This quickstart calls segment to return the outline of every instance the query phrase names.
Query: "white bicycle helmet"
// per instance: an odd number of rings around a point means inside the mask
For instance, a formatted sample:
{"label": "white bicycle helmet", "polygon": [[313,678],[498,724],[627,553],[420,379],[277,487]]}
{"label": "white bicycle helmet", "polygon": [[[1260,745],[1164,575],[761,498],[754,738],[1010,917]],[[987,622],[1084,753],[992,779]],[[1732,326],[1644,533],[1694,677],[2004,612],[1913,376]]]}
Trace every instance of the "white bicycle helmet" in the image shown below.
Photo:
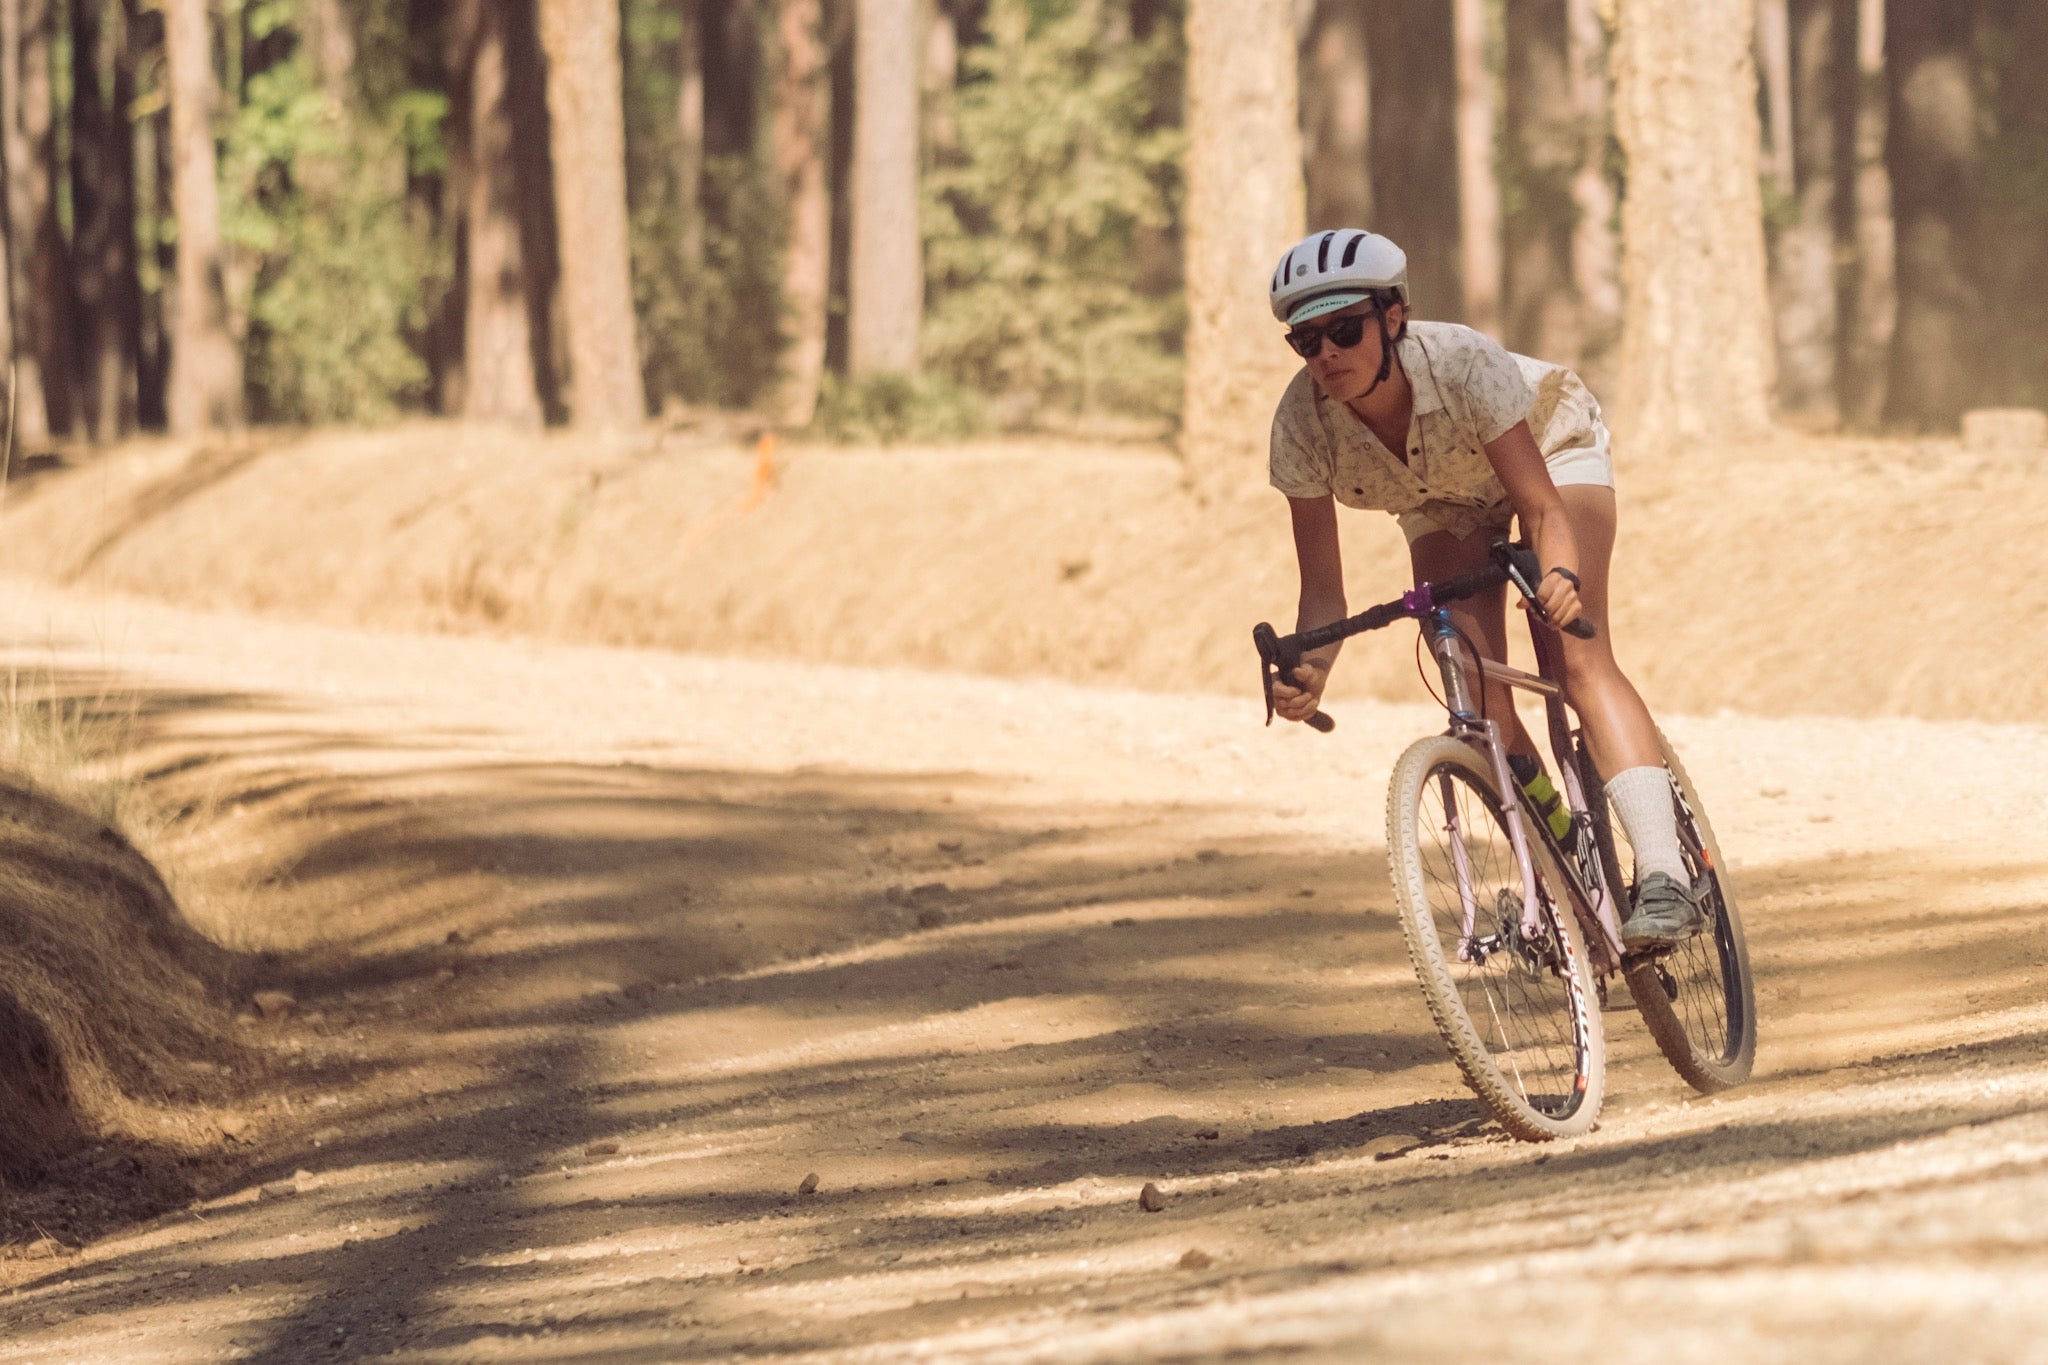
{"label": "white bicycle helmet", "polygon": [[1271,309],[1279,321],[1291,325],[1315,318],[1386,292],[1405,306],[1409,303],[1404,251],[1386,237],[1359,229],[1338,229],[1311,234],[1284,254],[1270,282]]}

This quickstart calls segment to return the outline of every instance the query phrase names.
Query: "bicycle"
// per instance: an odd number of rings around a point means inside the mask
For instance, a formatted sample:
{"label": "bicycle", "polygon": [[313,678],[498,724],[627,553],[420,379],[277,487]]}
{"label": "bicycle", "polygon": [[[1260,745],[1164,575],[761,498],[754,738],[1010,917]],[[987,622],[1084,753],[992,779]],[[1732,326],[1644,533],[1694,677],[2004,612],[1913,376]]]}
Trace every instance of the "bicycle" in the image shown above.
{"label": "bicycle", "polygon": [[[1306,652],[1407,619],[1417,620],[1442,676],[1449,728],[1412,744],[1394,766],[1388,796],[1388,857],[1404,938],[1432,1015],[1468,1083],[1511,1135],[1534,1142],[1590,1131],[1603,1100],[1605,1044],[1601,1014],[1613,976],[1621,975],[1660,1050],[1689,1084],[1706,1094],[1740,1084],[1750,1076],[1756,1044],[1754,988],[1743,929],[1717,841],[1693,783],[1660,731],[1684,856],[1707,921],[1700,933],[1669,948],[1629,952],[1621,942],[1618,909],[1630,903],[1631,870],[1583,735],[1564,697],[1558,648],[1536,596],[1537,561],[1525,546],[1496,541],[1488,567],[1441,584],[1424,583],[1401,597],[1324,627],[1281,637],[1265,622],[1254,628],[1270,725],[1275,678],[1288,677]],[[1481,676],[1544,697],[1549,742],[1571,821],[1561,840],[1512,776],[1498,724],[1474,707],[1470,677]],[[1538,669],[1533,674],[1482,658],[1453,622],[1445,605],[1511,582],[1527,604]],[[1308,723],[1327,734],[1335,722],[1319,710]],[[1591,639],[1591,625],[1576,621],[1571,632]]]}

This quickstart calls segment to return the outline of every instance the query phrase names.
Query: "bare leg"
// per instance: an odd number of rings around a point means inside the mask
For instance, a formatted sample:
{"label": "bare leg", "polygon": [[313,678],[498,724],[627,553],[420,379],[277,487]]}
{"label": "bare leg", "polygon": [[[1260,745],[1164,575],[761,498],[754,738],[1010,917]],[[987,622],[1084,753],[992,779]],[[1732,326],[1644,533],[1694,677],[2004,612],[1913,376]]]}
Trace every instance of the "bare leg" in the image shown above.
{"label": "bare leg", "polygon": [[[1615,491],[1602,486],[1570,485],[1559,488],[1579,552],[1580,600],[1597,633],[1592,641],[1561,634],[1566,690],[1582,721],[1595,762],[1604,776],[1641,766],[1662,766],[1663,759],[1653,718],[1614,658],[1608,624],[1609,572],[1617,522]],[[1410,543],[1411,563],[1416,582],[1441,581],[1485,566],[1493,533],[1483,530],[1462,540],[1444,531],[1427,534]],[[1490,660],[1506,660],[1505,587],[1449,606],[1451,618]],[[1486,715],[1500,723],[1509,752],[1534,756],[1539,752],[1515,711],[1512,689],[1496,684],[1485,688]]]}
{"label": "bare leg", "polygon": [[1593,759],[1602,774],[1610,777],[1631,768],[1664,764],[1655,724],[1643,700],[1615,661],[1609,624],[1609,571],[1617,524],[1615,492],[1609,487],[1570,484],[1559,489],[1580,555],[1580,599],[1598,635],[1590,641],[1562,634],[1566,690],[1582,721]]}

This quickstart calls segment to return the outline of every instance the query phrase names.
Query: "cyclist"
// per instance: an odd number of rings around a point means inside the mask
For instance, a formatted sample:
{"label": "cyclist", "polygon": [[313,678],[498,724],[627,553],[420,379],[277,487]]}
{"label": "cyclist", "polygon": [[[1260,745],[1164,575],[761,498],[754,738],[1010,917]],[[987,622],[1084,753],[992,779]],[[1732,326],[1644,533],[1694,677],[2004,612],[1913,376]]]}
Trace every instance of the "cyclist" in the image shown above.
{"label": "cyclist", "polygon": [[[1471,327],[1410,319],[1405,252],[1385,237],[1355,228],[1312,234],[1287,252],[1270,280],[1271,305],[1305,366],[1281,397],[1271,430],[1270,480],[1289,500],[1301,582],[1297,630],[1317,628],[1347,616],[1335,505],[1393,512],[1407,537],[1415,581],[1440,581],[1484,567],[1490,545],[1516,517],[1544,567],[1537,597],[1554,626],[1589,620],[1598,633],[1588,641],[1560,633],[1566,693],[1579,714],[1611,804],[1635,849],[1638,887],[1622,935],[1629,948],[1669,945],[1698,931],[1704,919],[1679,849],[1671,787],[1653,719],[1614,658],[1608,626],[1608,571],[1618,521],[1608,436],[1597,401],[1570,369],[1514,354]],[[1501,722],[1515,776],[1562,832],[1568,818],[1504,686],[1485,691],[1487,714]],[[1314,652],[1273,689],[1277,713],[1300,722],[1316,713],[1340,645]],[[1506,659],[1505,586],[1449,607],[1455,622],[1487,658]]]}

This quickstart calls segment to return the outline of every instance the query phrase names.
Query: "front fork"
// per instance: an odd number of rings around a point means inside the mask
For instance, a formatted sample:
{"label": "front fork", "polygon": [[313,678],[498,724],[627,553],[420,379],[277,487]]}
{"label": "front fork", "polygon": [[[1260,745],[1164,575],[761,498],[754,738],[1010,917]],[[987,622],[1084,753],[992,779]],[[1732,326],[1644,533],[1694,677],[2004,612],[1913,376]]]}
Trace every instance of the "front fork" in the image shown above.
{"label": "front fork", "polygon": [[[1496,722],[1481,717],[1471,708],[1469,683],[1460,664],[1458,637],[1447,613],[1439,609],[1424,620],[1425,634],[1442,673],[1452,733],[1483,751],[1490,761],[1522,887],[1521,935],[1526,943],[1538,940],[1544,928],[1540,897],[1517,785],[1506,760],[1506,749]],[[1456,805],[1446,779],[1444,798],[1451,846],[1460,889],[1462,922],[1458,953],[1460,960],[1472,960],[1480,910],[1472,890],[1472,876]]]}
{"label": "front fork", "polygon": [[[1513,775],[1498,723],[1475,714],[1470,699],[1470,684],[1460,663],[1460,642],[1446,612],[1439,610],[1424,622],[1424,631],[1442,673],[1452,732],[1486,754],[1502,799],[1503,815],[1522,885],[1521,933],[1525,942],[1537,941],[1544,929],[1540,895],[1519,786]],[[1595,968],[1603,975],[1619,968],[1623,954],[1616,908],[1600,860],[1576,763],[1567,761],[1573,750],[1561,700],[1550,696],[1546,705],[1554,755],[1558,756],[1565,798],[1577,826],[1579,866],[1593,871],[1589,878],[1568,878],[1567,892],[1600,930],[1592,943]],[[1481,908],[1473,896],[1471,870],[1454,801],[1447,787],[1444,793],[1454,863],[1459,883],[1463,919],[1459,948],[1459,959],[1471,961]],[[1539,666],[1550,673],[1549,661],[1540,658],[1546,643],[1538,633]]]}

